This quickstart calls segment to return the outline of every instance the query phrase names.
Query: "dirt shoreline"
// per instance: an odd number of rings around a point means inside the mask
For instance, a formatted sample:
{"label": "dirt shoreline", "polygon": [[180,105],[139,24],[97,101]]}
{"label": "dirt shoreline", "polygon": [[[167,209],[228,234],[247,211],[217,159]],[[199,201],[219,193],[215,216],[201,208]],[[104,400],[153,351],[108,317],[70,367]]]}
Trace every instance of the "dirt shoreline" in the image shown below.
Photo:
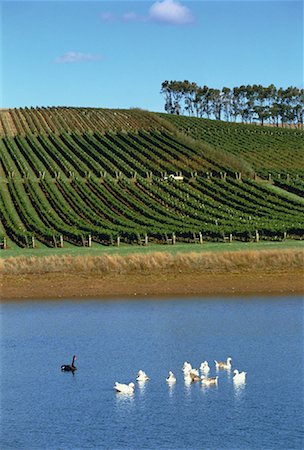
{"label": "dirt shoreline", "polygon": [[109,274],[104,276],[81,273],[64,273],[26,274],[21,275],[13,274],[2,275],[0,281],[0,301],[14,300],[57,299],[106,299],[115,298],[174,297],[197,296],[229,296],[278,295],[304,295],[304,281],[303,270],[297,270],[293,269],[273,272],[260,271],[237,273],[204,273],[200,272],[168,273],[163,272],[148,274],[138,273],[124,274]]}

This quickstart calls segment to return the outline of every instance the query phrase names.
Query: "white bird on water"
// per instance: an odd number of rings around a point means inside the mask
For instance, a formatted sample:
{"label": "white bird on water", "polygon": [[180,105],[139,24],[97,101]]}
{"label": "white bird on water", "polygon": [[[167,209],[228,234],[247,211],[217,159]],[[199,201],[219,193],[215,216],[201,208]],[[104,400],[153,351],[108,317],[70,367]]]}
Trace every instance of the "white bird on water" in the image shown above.
{"label": "white bird on water", "polygon": [[225,370],[231,370],[232,365],[231,367],[232,358],[230,357],[228,357],[226,362],[222,361],[214,361],[216,366],[216,370],[222,369]]}
{"label": "white bird on water", "polygon": [[233,378],[233,382],[237,384],[244,384],[246,381],[246,376],[247,372],[239,372],[236,368],[233,372],[234,374]]}
{"label": "white bird on water", "polygon": [[206,386],[215,385],[219,384],[218,383],[218,376],[214,377],[204,377],[206,376],[202,377],[202,384]]}
{"label": "white bird on water", "polygon": [[183,367],[184,378],[185,382],[189,382],[198,381],[200,378],[198,369],[192,368],[192,366],[188,361],[184,362]]}
{"label": "white bird on water", "polygon": [[115,383],[114,388],[117,392],[125,394],[130,394],[134,393],[134,386],[135,386],[133,382],[132,382],[128,384],[124,384],[116,382]]}
{"label": "white bird on water", "polygon": [[207,375],[210,371],[210,369],[209,365],[207,361],[203,361],[205,362],[202,362],[200,366],[200,370],[203,374]]}
{"label": "white bird on water", "polygon": [[139,370],[137,376],[136,380],[141,382],[149,380],[149,378],[146,373],[142,370]]}
{"label": "white bird on water", "polygon": [[168,377],[166,379],[167,383],[171,383],[172,384],[176,382],[176,378],[172,371],[169,371]]}
{"label": "white bird on water", "polygon": [[188,376],[190,372],[191,370],[192,372],[192,366],[189,362],[185,361],[183,365],[183,370],[182,368],[184,375],[184,377]]}

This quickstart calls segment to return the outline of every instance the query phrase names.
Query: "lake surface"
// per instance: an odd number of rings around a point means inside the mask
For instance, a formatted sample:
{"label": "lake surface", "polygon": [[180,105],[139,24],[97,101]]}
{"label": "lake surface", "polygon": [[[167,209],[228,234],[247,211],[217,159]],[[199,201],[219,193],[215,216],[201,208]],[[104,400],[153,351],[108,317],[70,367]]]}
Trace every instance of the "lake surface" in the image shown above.
{"label": "lake surface", "polygon": [[[303,334],[303,298],[253,298],[148,300],[17,302],[1,304],[1,450],[22,448],[29,449],[185,449],[299,449],[304,447],[303,428]],[[247,383],[236,388],[232,380],[233,372],[219,371],[218,387],[203,388],[200,382],[186,385],[183,378],[182,365],[187,360],[196,368],[206,359],[211,367],[210,375],[216,375],[214,360],[222,360],[232,356],[232,367],[247,372]],[[151,379],[141,387],[136,383],[134,395],[129,396],[116,394],[113,387],[115,381],[126,383],[134,381],[140,368],[146,371]],[[60,364],[70,364],[73,354],[77,355],[75,374],[61,372]],[[170,369],[175,373],[178,382],[170,388],[165,380]]]}

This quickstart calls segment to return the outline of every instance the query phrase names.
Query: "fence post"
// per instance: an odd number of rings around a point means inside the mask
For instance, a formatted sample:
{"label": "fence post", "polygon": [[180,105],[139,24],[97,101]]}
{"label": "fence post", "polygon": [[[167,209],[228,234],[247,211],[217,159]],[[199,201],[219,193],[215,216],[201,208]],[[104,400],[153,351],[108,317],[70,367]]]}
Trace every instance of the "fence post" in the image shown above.
{"label": "fence post", "polygon": [[137,176],[137,172],[131,172],[131,180],[132,182],[136,182]]}
{"label": "fence post", "polygon": [[199,243],[202,244],[203,244],[203,239],[202,234],[203,233],[199,232]]}
{"label": "fence post", "polygon": [[29,249],[29,244],[27,235],[24,236],[24,237],[27,249],[28,247]]}
{"label": "fence post", "polygon": [[259,234],[258,230],[256,230],[255,237],[256,242],[259,242]]}
{"label": "fence post", "polygon": [[233,236],[230,232],[229,237],[229,242],[231,243],[233,239]]}
{"label": "fence post", "polygon": [[197,172],[195,171],[193,172],[191,172],[189,180],[189,182],[194,182],[196,180],[197,176]]}
{"label": "fence post", "polygon": [[35,248],[35,238],[36,237],[32,236],[32,248]]}
{"label": "fence post", "polygon": [[5,236],[3,239],[3,249],[6,249],[7,247],[7,240]]}
{"label": "fence post", "polygon": [[176,241],[176,238],[175,233],[172,233],[172,245],[175,245]]}
{"label": "fence post", "polygon": [[91,233],[90,235],[89,233],[88,238],[88,247],[91,247],[92,243]]}
{"label": "fence post", "polygon": [[60,235],[60,248],[63,248],[63,235]]}
{"label": "fence post", "polygon": [[153,175],[151,171],[150,172],[146,172],[146,178],[149,183],[152,183],[153,179]]}
{"label": "fence post", "polygon": [[120,246],[120,236],[117,236],[117,246]]}

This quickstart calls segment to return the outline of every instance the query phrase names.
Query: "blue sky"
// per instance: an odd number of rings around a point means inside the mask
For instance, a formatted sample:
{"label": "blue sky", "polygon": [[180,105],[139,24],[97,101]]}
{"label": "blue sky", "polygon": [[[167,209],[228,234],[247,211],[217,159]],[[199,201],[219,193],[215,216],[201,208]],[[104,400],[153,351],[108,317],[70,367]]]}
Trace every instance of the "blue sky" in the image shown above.
{"label": "blue sky", "polygon": [[165,80],[188,80],[215,88],[230,87],[253,83],[286,87],[292,85],[303,87],[303,2],[290,0],[236,1],[188,1],[184,0],[128,1],[20,1],[8,0],[1,2],[1,107],[48,106],[81,106],[113,108],[125,108],[138,107],[153,111],[163,111],[164,102],[160,93],[161,83]]}

